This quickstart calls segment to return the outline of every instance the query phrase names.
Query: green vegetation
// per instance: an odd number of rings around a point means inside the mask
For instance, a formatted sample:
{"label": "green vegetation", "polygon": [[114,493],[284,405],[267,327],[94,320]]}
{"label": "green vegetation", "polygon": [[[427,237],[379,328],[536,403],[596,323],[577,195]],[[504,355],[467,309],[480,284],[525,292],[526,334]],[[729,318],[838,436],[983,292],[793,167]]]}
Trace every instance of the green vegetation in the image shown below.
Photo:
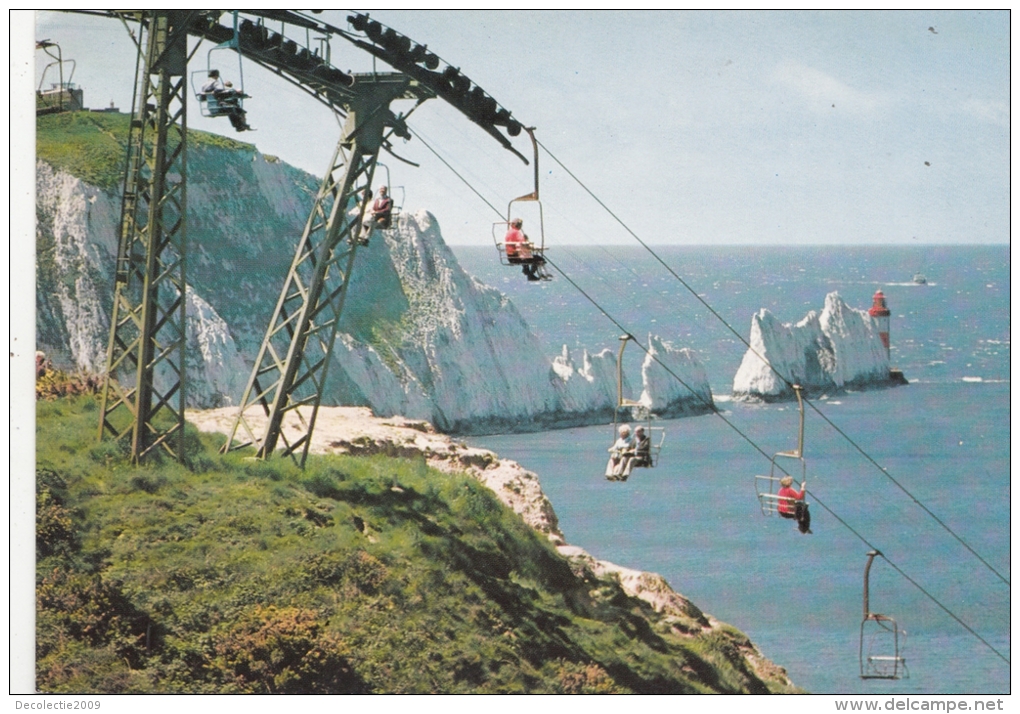
{"label": "green vegetation", "polygon": [[55,368],[47,357],[36,355],[36,373],[35,392],[37,400],[52,400],[62,397],[99,393],[103,383],[102,376],[80,371],[71,373]]}
{"label": "green vegetation", "polygon": [[[90,184],[106,190],[118,188],[122,181],[130,121],[129,114],[88,112],[82,111],[38,116],[36,123],[37,158],[71,174]],[[189,131],[189,147],[194,148],[206,146],[228,149],[246,149],[253,152],[254,146],[205,132]]]}
{"label": "green vegetation", "polygon": [[473,478],[433,472],[421,461],[387,458],[313,457],[303,472],[283,458],[261,463],[239,454],[218,455],[220,438],[187,431],[187,464],[165,461],[132,468],[115,442],[95,442],[97,406],[92,395],[38,402],[37,508],[37,686],[47,692],[623,692],[768,691],[739,654],[742,634],[717,631],[703,635],[696,621],[665,623],[645,603],[626,596],[617,582],[576,574],[554,549]]}
{"label": "green vegetation", "polygon": [[[280,236],[301,236],[307,208],[313,200],[320,183],[310,175],[288,166],[273,174],[300,188],[309,201],[293,215],[281,216],[261,185],[252,158],[255,147],[220,135],[191,131],[189,137],[188,282],[214,306],[236,335],[253,334],[260,339],[279,293],[279,281],[293,258],[293,241]],[[128,114],[77,112],[37,117],[37,158],[96,187],[120,194],[130,121]],[[386,364],[396,370],[413,326],[400,278],[389,264],[379,260],[372,270],[354,272],[354,288],[349,293],[339,329],[374,347]],[[59,274],[72,281],[79,276],[57,267],[52,216],[40,211],[37,252],[37,278],[40,296],[57,295]],[[41,344],[58,345],[67,341],[56,301],[39,299]],[[246,219],[223,225],[222,210]],[[104,275],[95,275],[96,282],[113,292]],[[278,156],[262,156],[267,163],[280,164]]]}

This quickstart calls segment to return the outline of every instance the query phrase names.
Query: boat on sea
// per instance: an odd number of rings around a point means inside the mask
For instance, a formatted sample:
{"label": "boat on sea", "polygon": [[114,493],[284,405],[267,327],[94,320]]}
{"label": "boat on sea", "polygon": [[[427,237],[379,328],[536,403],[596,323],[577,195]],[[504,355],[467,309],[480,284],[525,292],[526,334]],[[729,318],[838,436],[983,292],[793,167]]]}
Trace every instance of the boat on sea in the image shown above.
{"label": "boat on sea", "polygon": [[927,284],[927,280],[925,276],[921,273],[916,273],[913,277],[913,282],[916,284],[923,285]]}

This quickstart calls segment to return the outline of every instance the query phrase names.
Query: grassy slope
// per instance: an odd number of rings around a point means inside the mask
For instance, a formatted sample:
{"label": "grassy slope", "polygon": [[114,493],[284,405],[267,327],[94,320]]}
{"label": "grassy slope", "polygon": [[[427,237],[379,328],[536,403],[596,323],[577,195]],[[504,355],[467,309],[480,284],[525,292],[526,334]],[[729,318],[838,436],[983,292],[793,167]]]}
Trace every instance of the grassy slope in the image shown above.
{"label": "grassy slope", "polygon": [[[122,180],[130,118],[129,114],[113,113],[69,112],[38,117],[36,123],[36,144],[37,158],[90,184],[106,190],[120,187]],[[206,132],[189,131],[189,147],[212,146],[229,149],[242,148],[253,149],[251,145]]]}
{"label": "grassy slope", "polygon": [[767,687],[747,670],[735,647],[744,637],[736,632],[689,636],[658,620],[645,603],[626,596],[615,581],[582,580],[552,548],[474,479],[432,472],[423,462],[388,458],[313,457],[304,473],[282,460],[263,463],[215,452],[219,440],[189,431],[189,466],[170,463],[131,468],[113,443],[95,443],[96,403],[91,396],[38,403],[37,684],[42,691],[309,692],[350,691],[399,692],[765,691]]}

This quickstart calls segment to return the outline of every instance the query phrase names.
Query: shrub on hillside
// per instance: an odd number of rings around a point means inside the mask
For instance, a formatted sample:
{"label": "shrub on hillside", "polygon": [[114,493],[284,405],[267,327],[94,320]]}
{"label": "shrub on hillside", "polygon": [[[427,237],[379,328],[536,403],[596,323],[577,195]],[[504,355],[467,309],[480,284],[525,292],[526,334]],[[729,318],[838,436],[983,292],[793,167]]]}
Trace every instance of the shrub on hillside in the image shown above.
{"label": "shrub on hillside", "polygon": [[351,553],[344,554],[334,553],[323,553],[314,555],[308,560],[307,569],[314,580],[326,584],[334,585],[343,582],[364,593],[371,594],[377,591],[387,578],[388,571],[385,565],[369,553],[359,549]]}
{"label": "shrub on hillside", "polygon": [[557,672],[557,677],[562,692],[568,694],[592,694],[625,693],[629,690],[621,688],[607,672],[600,665],[593,663],[584,664],[580,663],[562,661]]}
{"label": "shrub on hillside", "polygon": [[38,557],[45,557],[68,550],[74,544],[74,534],[71,513],[63,506],[49,489],[44,488],[39,491],[36,502],[36,544]]}
{"label": "shrub on hillside", "polygon": [[340,638],[326,631],[315,610],[294,607],[264,607],[258,606],[215,638],[215,657],[209,665],[210,670],[231,685],[231,689],[246,693],[349,693],[364,692],[366,688],[347,660],[348,647]]}
{"label": "shrub on hillside", "polygon": [[37,617],[37,656],[41,658],[72,640],[96,647],[110,644],[119,656],[134,665],[140,664],[145,644],[145,636],[149,623],[146,616],[136,610],[117,585],[106,581],[101,576],[55,567],[36,587]]}
{"label": "shrub on hillside", "polygon": [[36,398],[40,400],[52,400],[63,397],[91,394],[98,394],[102,388],[103,380],[101,376],[84,372],[70,373],[54,368],[51,362],[41,352],[36,354]]}

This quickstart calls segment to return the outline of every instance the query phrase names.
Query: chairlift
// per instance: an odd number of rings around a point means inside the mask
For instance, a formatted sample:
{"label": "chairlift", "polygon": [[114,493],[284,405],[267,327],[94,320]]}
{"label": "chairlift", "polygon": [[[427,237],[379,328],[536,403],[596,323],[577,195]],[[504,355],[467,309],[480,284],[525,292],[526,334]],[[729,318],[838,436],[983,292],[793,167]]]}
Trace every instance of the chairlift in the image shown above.
{"label": "chairlift", "polygon": [[906,643],[906,632],[899,629],[895,619],[889,616],[871,612],[869,597],[869,575],[874,558],[882,554],[878,551],[873,550],[868,553],[863,582],[863,618],[861,623],[859,652],[860,674],[861,679],[893,679],[909,678],[909,673],[903,653]]}
{"label": "chairlift", "polygon": [[[655,416],[646,405],[623,396],[623,375],[622,368],[624,351],[628,342],[634,339],[630,334],[620,336],[620,346],[617,359],[617,387],[618,397],[614,415],[612,439],[611,443],[615,446],[619,429],[623,425],[635,420],[644,431],[645,439],[642,445],[633,444],[624,450],[609,449],[612,455],[606,470],[606,480],[626,481],[634,468],[652,468],[657,467],[665,437],[665,428],[654,426]],[[637,426],[633,432],[636,436]]]}
{"label": "chairlift", "polygon": [[[55,88],[62,89],[73,86],[72,80],[74,72],[76,68],[76,61],[72,59],[63,60],[60,45],[45,38],[45,40],[36,41],[36,49],[41,50],[48,56],[54,60],[46,65],[43,70],[37,92],[42,93],[50,69],[56,67],[58,71],[58,82],[54,84]],[[65,80],[64,75],[64,65],[68,63],[71,65],[71,72]],[[51,48],[55,48],[56,52],[55,55],[51,52]]]}
{"label": "chairlift", "polygon": [[807,506],[807,501],[778,495],[782,487],[781,481],[788,473],[780,464],[780,460],[789,460],[795,462],[795,468],[799,466],[800,481],[792,475],[798,492],[804,491],[806,482],[806,463],[804,457],[804,410],[801,385],[792,385],[798,401],[799,417],[798,445],[795,451],[781,451],[774,454],[771,460],[769,476],[755,475],[756,492],[763,515],[768,516],[780,515],[792,519],[799,501]]}
{"label": "chairlift", "polygon": [[[65,107],[72,110],[81,110],[80,101],[76,101],[73,77],[76,67],[76,61],[72,59],[63,59],[60,45],[45,38],[36,42],[36,49],[41,50],[54,61],[49,63],[44,67],[36,93],[37,99],[37,115],[64,111]],[[49,72],[56,67],[57,82],[53,82]],[[70,73],[65,79],[64,70],[69,63],[71,69]],[[49,77],[52,86],[44,90],[44,86]],[[56,54],[52,52],[55,48]]]}
{"label": "chairlift", "polygon": [[[245,112],[243,102],[244,98],[249,98],[244,89],[243,59],[239,49],[238,20],[238,10],[233,12],[234,25],[232,38],[210,49],[207,55],[207,66],[205,70],[198,70],[191,72],[191,82],[193,91],[199,103],[200,112],[203,117],[214,118],[224,116],[238,116],[243,118]],[[220,72],[213,64],[213,53],[223,50],[234,50],[237,56],[238,66],[238,80],[233,92],[227,92],[224,84],[219,84]],[[215,89],[209,89],[209,85],[215,85]]]}
{"label": "chairlift", "polygon": [[367,246],[369,242],[369,238],[374,230],[385,230],[391,228],[393,215],[401,211],[404,197],[404,186],[399,187],[401,192],[401,202],[399,206],[393,197],[393,190],[389,168],[380,162],[376,162],[376,168],[381,167],[385,172],[386,179],[377,190],[385,189],[390,202],[390,211],[375,215],[374,206],[379,197],[374,197],[371,189],[367,187],[362,196],[362,205],[353,210],[360,213],[363,221],[360,229],[357,233],[357,240],[360,245]]}
{"label": "chairlift", "polygon": [[[523,127],[531,139],[534,151],[534,175],[535,187],[534,191],[511,200],[508,205],[506,220],[493,222],[492,233],[501,264],[509,266],[522,266],[525,273],[533,280],[552,280],[552,275],[545,266],[544,214],[539,196],[539,157],[538,146],[533,127]],[[521,243],[513,242],[508,245],[505,241],[515,217],[514,212],[515,205],[532,204],[537,204],[538,228],[538,237],[527,236],[527,240]]]}

